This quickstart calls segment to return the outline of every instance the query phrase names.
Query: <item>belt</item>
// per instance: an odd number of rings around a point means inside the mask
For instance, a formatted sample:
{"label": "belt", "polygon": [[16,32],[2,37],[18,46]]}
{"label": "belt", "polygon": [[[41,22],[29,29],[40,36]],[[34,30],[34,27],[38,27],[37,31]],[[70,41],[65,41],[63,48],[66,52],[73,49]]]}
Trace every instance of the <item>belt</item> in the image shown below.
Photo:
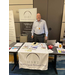
{"label": "belt", "polygon": [[41,36],[39,35],[44,35],[44,33],[40,34],[37,34],[33,33],[36,35]]}

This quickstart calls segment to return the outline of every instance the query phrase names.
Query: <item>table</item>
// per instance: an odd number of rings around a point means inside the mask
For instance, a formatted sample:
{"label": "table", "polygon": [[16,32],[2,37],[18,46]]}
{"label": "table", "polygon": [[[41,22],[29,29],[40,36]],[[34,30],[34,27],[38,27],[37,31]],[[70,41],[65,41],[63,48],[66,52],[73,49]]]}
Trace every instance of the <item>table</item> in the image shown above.
{"label": "table", "polygon": [[[12,69],[12,71],[13,71],[15,67],[16,67],[18,63],[17,58],[17,53],[19,49],[20,49],[23,44],[20,46],[16,46],[20,48],[15,52],[11,51],[13,52],[9,52],[9,53],[13,53],[14,55],[14,65]],[[13,46],[17,43],[15,42],[13,42],[13,43],[8,46],[11,47],[15,47]]]}
{"label": "table", "polygon": [[54,60],[51,62],[53,62],[53,66],[56,73],[57,74],[58,74],[56,69],[56,65],[57,55],[66,55],[63,53],[58,53],[56,48],[58,47],[53,47],[52,51],[54,52],[49,54],[52,55],[54,55]]}
{"label": "table", "polygon": [[[52,50],[53,52],[54,53],[49,53],[49,55],[54,55],[54,60],[51,62],[53,62],[53,66],[56,73],[57,74],[58,74],[56,69],[56,65],[57,55],[66,55],[63,53],[58,53],[56,48],[58,48],[54,46]],[[12,68],[12,72],[18,63],[17,58],[17,52],[19,51],[16,52],[10,52],[8,53],[13,53],[14,55],[14,67]],[[15,42],[10,45],[8,46],[11,47],[12,47],[17,43]],[[22,46],[24,44],[23,42]],[[20,48],[18,50],[21,48],[21,45]]]}

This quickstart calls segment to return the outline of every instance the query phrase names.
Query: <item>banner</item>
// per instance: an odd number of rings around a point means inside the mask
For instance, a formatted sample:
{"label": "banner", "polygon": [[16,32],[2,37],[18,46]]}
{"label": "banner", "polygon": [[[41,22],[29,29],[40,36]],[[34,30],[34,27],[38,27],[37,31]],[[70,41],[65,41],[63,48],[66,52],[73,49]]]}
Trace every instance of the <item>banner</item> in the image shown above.
{"label": "banner", "polygon": [[14,43],[12,42],[16,42],[16,38],[15,29],[14,22],[13,11],[11,9],[9,12],[9,44]]}
{"label": "banner", "polygon": [[29,9],[19,9],[19,18],[20,22],[34,22],[32,21],[36,20],[37,8],[33,8]]}
{"label": "banner", "polygon": [[19,68],[30,69],[43,70],[47,70],[48,68],[48,54],[44,53],[19,53]]}
{"label": "banner", "polygon": [[34,48],[33,44],[32,46],[32,43],[27,43],[29,42],[26,43],[22,46],[18,52],[19,60],[19,68],[30,69],[43,70],[47,70],[48,68],[48,59],[49,55],[46,44],[44,43],[37,43]]}

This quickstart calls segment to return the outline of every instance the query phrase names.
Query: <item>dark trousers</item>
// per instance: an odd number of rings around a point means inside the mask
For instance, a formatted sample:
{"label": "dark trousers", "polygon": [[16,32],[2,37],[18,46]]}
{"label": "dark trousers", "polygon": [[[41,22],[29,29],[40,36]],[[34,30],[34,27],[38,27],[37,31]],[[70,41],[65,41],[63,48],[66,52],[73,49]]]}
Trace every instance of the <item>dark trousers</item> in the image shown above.
{"label": "dark trousers", "polygon": [[36,42],[44,43],[44,35],[46,34],[34,34],[34,39],[33,37],[35,43]]}

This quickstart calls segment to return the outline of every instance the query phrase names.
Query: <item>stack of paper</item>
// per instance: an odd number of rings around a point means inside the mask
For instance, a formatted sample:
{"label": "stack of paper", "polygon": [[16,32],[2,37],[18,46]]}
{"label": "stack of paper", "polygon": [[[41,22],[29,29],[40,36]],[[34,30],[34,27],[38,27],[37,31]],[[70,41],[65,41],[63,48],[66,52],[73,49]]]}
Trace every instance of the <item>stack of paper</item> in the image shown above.
{"label": "stack of paper", "polygon": [[20,48],[18,47],[13,47],[8,51],[11,52],[15,52]]}
{"label": "stack of paper", "polygon": [[61,48],[57,48],[58,53],[65,53],[65,49]]}
{"label": "stack of paper", "polygon": [[17,43],[13,46],[20,46],[24,43]]}

